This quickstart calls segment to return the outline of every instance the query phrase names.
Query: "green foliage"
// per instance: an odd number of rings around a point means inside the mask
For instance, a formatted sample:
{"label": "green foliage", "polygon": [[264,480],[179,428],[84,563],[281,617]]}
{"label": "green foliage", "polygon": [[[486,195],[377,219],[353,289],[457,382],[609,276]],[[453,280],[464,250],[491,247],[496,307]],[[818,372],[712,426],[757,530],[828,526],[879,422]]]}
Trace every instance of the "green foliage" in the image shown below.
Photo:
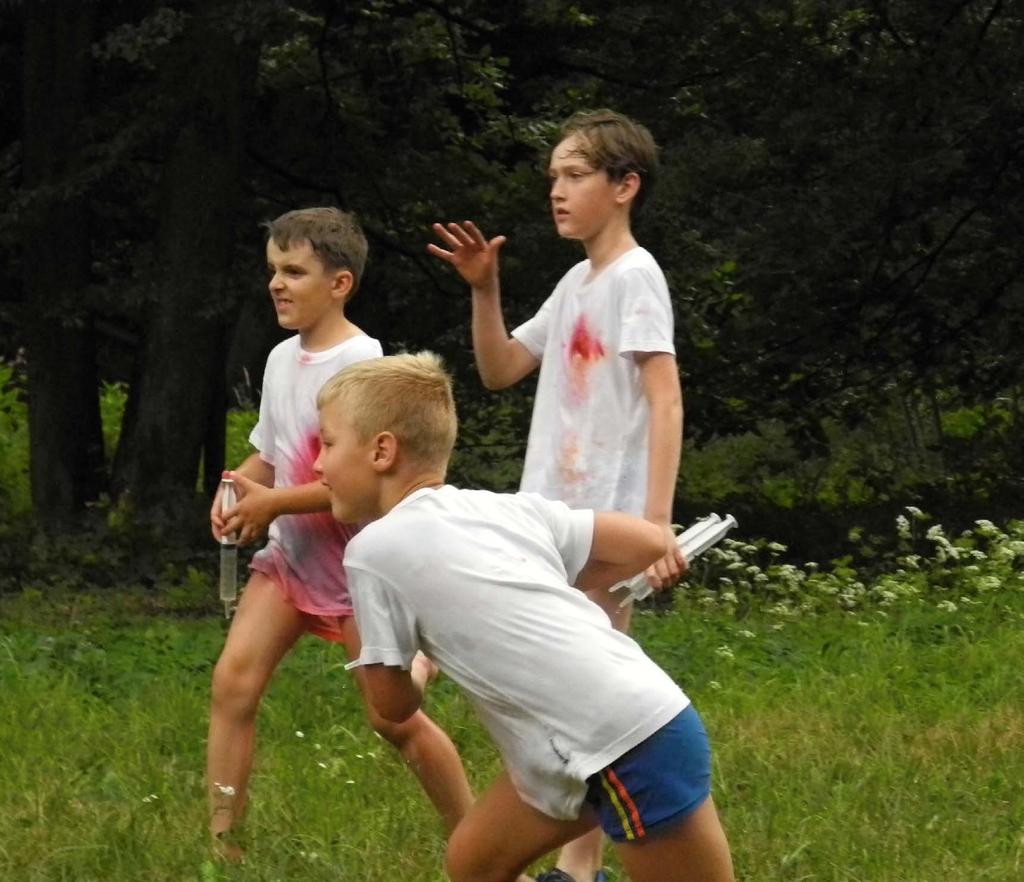
{"label": "green foliage", "polygon": [[228,411],[226,419],[225,468],[236,468],[254,451],[248,440],[250,434],[258,419],[259,414],[257,408],[233,408]]}
{"label": "green foliage", "polygon": [[[249,859],[239,870],[211,863],[206,847],[202,769],[211,671],[225,633],[219,615],[196,619],[164,612],[149,593],[26,594],[0,600],[0,837],[0,878],[44,882],[63,880],[229,880],[329,882],[336,880],[442,882],[443,833],[408,770],[366,724],[358,694],[337,647],[312,639],[301,641],[273,679],[261,708],[258,757],[245,836]],[[638,613],[635,637],[691,696],[708,729],[714,753],[714,795],[732,846],[738,878],[785,882],[800,878],[872,881],[1015,878],[1020,855],[1024,734],[1024,594],[1003,590],[996,603],[949,611],[927,602],[848,611],[824,607],[814,616],[781,617],[767,608],[752,608],[745,617],[683,593],[673,614]],[[452,735],[476,788],[484,788],[499,771],[496,753],[464,698],[442,677],[428,691],[429,713]],[[624,878],[609,849],[611,875]]]}
{"label": "green foliage", "polygon": [[99,396],[105,456],[108,463],[112,461],[120,435],[125,407],[127,402],[128,389],[125,383],[117,383],[103,382]]}
{"label": "green foliage", "polygon": [[9,526],[9,519],[22,516],[30,509],[31,501],[28,472],[29,467],[28,420],[27,409],[16,381],[14,367],[0,359],[0,545],[4,544]]}
{"label": "green foliage", "polygon": [[[1000,607],[1024,595],[1024,521],[1014,520],[1001,529],[988,520],[978,520],[973,527],[950,540],[939,523],[924,527],[931,518],[913,506],[896,518],[895,559],[861,570],[850,555],[826,563],[810,562],[799,565],[782,561],[785,545],[761,540],[746,542],[727,539],[720,546],[711,549],[697,561],[687,582],[687,595],[700,605],[734,611],[741,619],[755,609],[762,610],[782,624],[837,609],[850,613],[884,616],[894,612],[925,606],[953,615],[970,616],[973,610]],[[870,546],[860,549],[860,560],[876,558],[881,540],[853,529],[850,539]]]}
{"label": "green foliage", "polygon": [[1017,419],[1010,396],[968,407],[948,406],[912,395],[904,397],[891,389],[888,407],[851,427],[834,418],[823,418],[801,445],[780,420],[761,419],[751,431],[688,442],[683,458],[679,495],[689,505],[727,506],[738,502],[781,511],[814,508],[837,520],[864,507],[893,504],[936,494],[956,500],[974,510],[983,509],[986,501],[1004,496],[1015,481],[1004,473]]}
{"label": "green foliage", "polygon": [[482,402],[479,406],[461,414],[458,441],[450,464],[448,480],[460,486],[485,488],[503,492],[518,490],[525,452],[532,399],[519,395],[504,395]]}

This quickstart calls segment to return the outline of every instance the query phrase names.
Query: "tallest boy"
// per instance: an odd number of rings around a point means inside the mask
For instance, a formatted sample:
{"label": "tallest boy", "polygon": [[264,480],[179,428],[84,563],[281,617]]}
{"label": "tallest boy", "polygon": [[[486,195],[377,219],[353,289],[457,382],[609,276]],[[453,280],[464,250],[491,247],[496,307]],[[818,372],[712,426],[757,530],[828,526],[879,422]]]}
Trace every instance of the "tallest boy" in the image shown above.
{"label": "tallest boy", "polygon": [[[472,288],[472,344],[484,386],[495,391],[512,385],[541,366],[521,487],[574,506],[638,514],[662,527],[670,552],[647,571],[655,588],[673,583],[687,567],[672,539],[672,505],[681,451],[683,408],[674,347],[672,308],[664,275],[652,255],[635,242],[631,220],[648,197],[657,163],[657,148],[647,128],[620,114],[605,110],[576,114],[563,124],[549,162],[551,212],[559,236],[581,242],[587,257],[567,271],[538,313],[508,335],[500,301],[498,255],[505,236],[487,240],[473,222],[433,226],[450,251],[430,244],[428,251],[451,264]],[[596,831],[564,847],[556,869],[539,877],[548,882],[592,882],[601,867],[601,832]],[[628,631],[631,607],[619,608],[618,597],[601,588],[588,595],[607,612],[617,630]]]}

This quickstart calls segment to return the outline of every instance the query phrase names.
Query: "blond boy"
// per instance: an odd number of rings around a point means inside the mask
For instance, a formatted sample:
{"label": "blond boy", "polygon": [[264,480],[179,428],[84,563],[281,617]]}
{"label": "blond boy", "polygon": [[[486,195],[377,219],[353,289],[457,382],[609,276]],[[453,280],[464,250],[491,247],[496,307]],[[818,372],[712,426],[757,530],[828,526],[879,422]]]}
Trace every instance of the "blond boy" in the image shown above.
{"label": "blond boy", "polygon": [[700,719],[681,690],[581,592],[604,588],[641,570],[665,553],[666,538],[659,526],[631,515],[575,510],[532,493],[504,494],[458,489],[443,483],[457,427],[450,381],[433,353],[387,357],[347,368],[326,384],[318,396],[322,448],[315,467],[329,491],[334,518],[371,522],[347,545],[345,567],[363,644],[361,654],[350,666],[362,671],[371,704],[382,717],[398,722],[417,712],[423,691],[411,668],[421,650],[467,694],[502,755],[504,770],[450,836],[445,867],[453,882],[513,882],[538,857],[600,824],[615,842],[624,867],[634,882],[732,882],[731,858],[710,794],[710,752]]}

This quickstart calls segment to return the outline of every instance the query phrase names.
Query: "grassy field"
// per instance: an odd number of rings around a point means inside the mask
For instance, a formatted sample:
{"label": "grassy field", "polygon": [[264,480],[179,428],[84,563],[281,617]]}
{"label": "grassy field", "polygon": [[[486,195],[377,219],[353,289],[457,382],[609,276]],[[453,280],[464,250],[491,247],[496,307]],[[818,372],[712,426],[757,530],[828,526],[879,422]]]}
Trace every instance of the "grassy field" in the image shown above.
{"label": "grassy field", "polygon": [[[313,640],[304,641],[283,666],[265,701],[247,836],[249,859],[242,869],[214,866],[206,854],[202,774],[209,674],[223,638],[223,623],[214,617],[172,614],[138,594],[116,593],[51,600],[30,592],[0,600],[0,879],[14,882],[244,879],[289,882],[410,882],[441,879],[442,835],[410,775],[365,724],[340,651]],[[853,615],[837,612],[783,621],[765,611],[740,619],[681,598],[674,613],[638,615],[636,633],[642,645],[686,687],[705,719],[716,751],[716,794],[741,880],[918,882],[1024,879],[1024,596],[1016,591],[962,613],[926,608]],[[482,785],[496,772],[495,756],[463,700],[444,679],[430,693],[430,709],[458,744],[475,784]]]}

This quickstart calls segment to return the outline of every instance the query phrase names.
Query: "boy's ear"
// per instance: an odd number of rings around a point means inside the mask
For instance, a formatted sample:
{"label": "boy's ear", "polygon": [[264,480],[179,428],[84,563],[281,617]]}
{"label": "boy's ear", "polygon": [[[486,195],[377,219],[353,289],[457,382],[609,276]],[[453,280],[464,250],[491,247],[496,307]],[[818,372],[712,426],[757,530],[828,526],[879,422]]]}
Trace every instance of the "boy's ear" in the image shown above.
{"label": "boy's ear", "polygon": [[332,295],[343,302],[348,299],[354,288],[354,276],[350,269],[342,269],[334,272],[332,283]]}
{"label": "boy's ear", "polygon": [[390,432],[385,431],[377,434],[373,440],[372,459],[372,464],[375,471],[382,473],[389,470],[396,463],[398,452],[398,443],[396,437]]}
{"label": "boy's ear", "polygon": [[622,204],[627,204],[631,203],[638,193],[641,186],[641,180],[639,174],[631,171],[626,173],[621,180],[616,183],[616,201]]}

